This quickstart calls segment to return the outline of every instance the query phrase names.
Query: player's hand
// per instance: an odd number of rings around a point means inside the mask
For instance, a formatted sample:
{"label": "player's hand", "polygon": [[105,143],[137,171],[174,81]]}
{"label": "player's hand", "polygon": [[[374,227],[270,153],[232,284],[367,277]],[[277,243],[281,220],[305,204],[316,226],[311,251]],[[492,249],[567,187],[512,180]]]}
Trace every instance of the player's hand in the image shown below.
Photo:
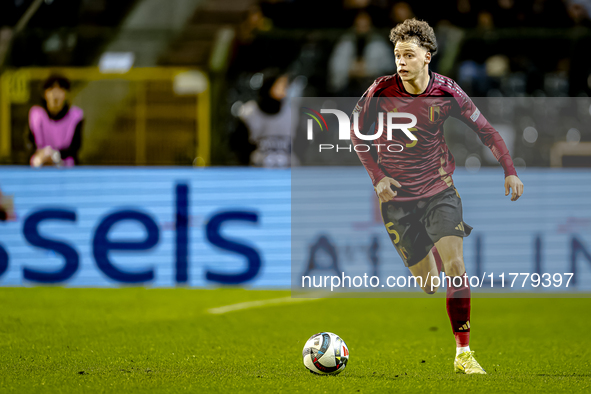
{"label": "player's hand", "polygon": [[524,185],[518,177],[514,175],[510,175],[505,178],[505,193],[506,197],[512,190],[511,201],[516,201],[523,193],[524,189]]}
{"label": "player's hand", "polygon": [[384,177],[384,178],[380,180],[378,184],[375,186],[375,190],[380,200],[380,202],[384,203],[389,201],[393,199],[398,193],[391,188],[392,185],[398,188],[401,187],[400,183],[392,178],[388,177]]}

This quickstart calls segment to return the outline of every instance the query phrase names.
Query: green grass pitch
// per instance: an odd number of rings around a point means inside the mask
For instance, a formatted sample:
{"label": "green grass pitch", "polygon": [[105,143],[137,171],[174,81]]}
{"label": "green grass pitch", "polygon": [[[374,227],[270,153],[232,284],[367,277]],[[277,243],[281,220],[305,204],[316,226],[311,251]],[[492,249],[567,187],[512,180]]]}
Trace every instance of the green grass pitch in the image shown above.
{"label": "green grass pitch", "polygon": [[[0,288],[0,392],[78,393],[201,392],[303,392],[326,393],[357,392],[473,393],[506,392],[522,393],[591,392],[591,299],[474,299],[472,303],[472,346],[478,360],[489,373],[485,376],[454,375],[453,370],[454,342],[445,310],[445,300],[440,298],[326,299],[263,306],[214,315],[207,309],[247,301],[271,299],[290,296],[288,291],[259,291],[235,289],[206,290],[125,288],[115,289],[69,289],[56,287]],[[341,336],[350,347],[350,361],[345,371],[337,376],[317,376],[308,372],[302,364],[301,351],[307,338],[319,331],[332,331]]]}

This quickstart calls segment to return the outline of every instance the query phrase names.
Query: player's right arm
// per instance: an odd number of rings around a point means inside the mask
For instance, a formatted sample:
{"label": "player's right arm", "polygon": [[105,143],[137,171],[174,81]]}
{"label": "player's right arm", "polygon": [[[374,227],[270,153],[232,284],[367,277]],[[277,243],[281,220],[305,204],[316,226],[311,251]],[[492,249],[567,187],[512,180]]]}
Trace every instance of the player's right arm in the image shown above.
{"label": "player's right arm", "polygon": [[395,191],[390,187],[393,186],[400,188],[401,187],[400,183],[394,179],[386,176],[386,177],[382,178],[374,188],[381,202],[385,203],[393,199],[397,195],[397,191]]}
{"label": "player's right arm", "polygon": [[[358,102],[352,114],[350,135],[353,145],[364,144],[367,142],[357,137],[354,131],[354,117],[358,115],[358,125],[360,134],[366,134],[376,118],[377,114],[377,99],[372,100],[382,78],[379,78],[371,85]],[[398,193],[391,188],[392,185],[399,188],[402,187],[398,182],[384,173],[376,161],[371,151],[356,151],[361,162],[364,166],[370,177],[375,190],[381,202],[387,202],[393,199]]]}

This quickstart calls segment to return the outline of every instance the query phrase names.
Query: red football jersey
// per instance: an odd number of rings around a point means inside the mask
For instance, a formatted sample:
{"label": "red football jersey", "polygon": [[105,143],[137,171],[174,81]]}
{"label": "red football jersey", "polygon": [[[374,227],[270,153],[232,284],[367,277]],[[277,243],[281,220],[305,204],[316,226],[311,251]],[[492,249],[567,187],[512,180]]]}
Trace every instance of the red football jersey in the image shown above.
{"label": "red football jersey", "polygon": [[[432,196],[444,190],[453,184],[452,175],[455,169],[455,161],[445,141],[443,127],[445,120],[450,116],[460,119],[476,132],[483,143],[489,147],[504,169],[505,177],[516,173],[511,157],[501,136],[488,122],[465,92],[452,79],[430,71],[430,80],[425,92],[419,95],[414,95],[407,93],[398,74],[378,78],[359,100],[354,112],[358,114],[358,129],[361,134],[369,134],[369,129],[375,121],[374,135],[378,130],[380,123],[377,119],[378,113],[383,112],[383,131],[380,137],[374,141],[365,141],[355,136],[352,116],[351,138],[354,145],[360,144],[371,145],[371,150],[367,152],[357,151],[358,156],[368,172],[374,186],[387,175],[402,184],[400,189],[394,188],[398,193],[395,199],[399,201],[409,201]],[[392,133],[392,140],[387,140],[386,125],[387,112],[398,112],[411,113],[417,117],[416,127],[408,129],[419,141],[412,141],[401,129],[395,129]],[[387,149],[389,144],[398,144],[403,147],[401,151],[395,148]],[[411,119],[396,119],[394,123],[408,123]]]}

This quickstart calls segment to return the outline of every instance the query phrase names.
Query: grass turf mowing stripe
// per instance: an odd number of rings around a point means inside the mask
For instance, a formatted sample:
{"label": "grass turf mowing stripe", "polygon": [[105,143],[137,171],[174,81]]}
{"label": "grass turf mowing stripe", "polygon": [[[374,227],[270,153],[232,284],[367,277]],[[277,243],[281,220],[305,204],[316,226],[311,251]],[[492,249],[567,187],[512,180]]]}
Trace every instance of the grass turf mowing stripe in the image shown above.
{"label": "grass turf mowing stripe", "polygon": [[285,303],[293,303],[318,300],[320,298],[298,298],[285,297],[281,298],[245,302],[223,306],[222,307],[212,308],[208,310],[208,313],[213,314],[224,314],[230,312],[241,310],[256,308],[267,306],[275,305]]}

